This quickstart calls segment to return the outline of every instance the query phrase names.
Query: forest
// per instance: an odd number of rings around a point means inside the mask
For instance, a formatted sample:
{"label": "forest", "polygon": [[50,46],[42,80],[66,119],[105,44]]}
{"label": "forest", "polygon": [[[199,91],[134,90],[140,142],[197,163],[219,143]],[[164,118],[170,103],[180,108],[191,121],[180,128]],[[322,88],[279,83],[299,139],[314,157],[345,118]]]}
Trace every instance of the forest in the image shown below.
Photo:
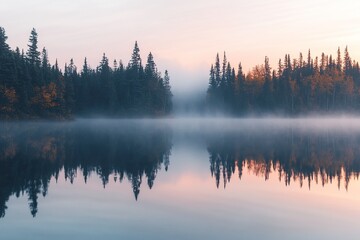
{"label": "forest", "polygon": [[146,65],[143,67],[139,48],[136,41],[129,64],[125,67],[121,60],[114,60],[111,67],[108,59],[104,54],[97,68],[91,68],[85,58],[81,71],[72,60],[62,68],[58,66],[57,59],[54,65],[50,65],[46,48],[39,50],[38,45],[38,35],[35,29],[32,29],[29,39],[27,52],[18,48],[12,50],[7,43],[7,38],[4,28],[0,27],[0,119],[69,119],[75,116],[125,116],[129,117],[136,116],[149,116],[154,117],[167,115],[172,110],[172,97],[169,74],[167,70],[162,74],[157,68],[152,53],[148,54]]}
{"label": "forest", "polygon": [[[77,67],[72,59],[61,68],[56,61],[54,65],[50,64],[46,47],[39,51],[38,42],[38,34],[34,28],[31,32],[26,52],[17,48],[13,51],[7,43],[7,38],[4,28],[0,27],[0,119],[69,119],[78,116],[89,117],[93,116],[120,117],[161,117],[169,114],[172,109],[172,95],[169,75],[167,69],[163,74],[158,70],[152,52],[148,54],[145,66],[142,65],[139,46],[135,43],[129,63],[125,66],[121,60],[114,60],[111,64],[104,53],[97,67],[91,69],[85,57],[81,69]],[[347,46],[343,56],[339,47],[335,57],[322,53],[320,57],[313,58],[310,50],[305,58],[301,52],[298,58],[293,59],[286,53],[284,60],[279,59],[277,69],[272,69],[269,63],[269,58],[265,57],[264,64],[258,65],[245,74],[240,63],[236,71],[228,61],[225,52],[221,63],[218,53],[214,64],[211,67],[205,107],[209,113],[220,112],[235,116],[242,116],[248,114],[283,114],[287,115],[341,113],[360,113],[360,72],[359,63],[351,59]]]}
{"label": "forest", "polygon": [[309,50],[306,59],[301,52],[297,59],[291,59],[290,55],[286,54],[284,60],[279,59],[277,70],[271,68],[269,62],[269,58],[265,57],[264,64],[256,66],[246,74],[243,71],[241,63],[238,66],[237,72],[227,60],[225,53],[221,64],[218,53],[215,62],[211,67],[207,95],[206,103],[208,111],[213,112],[223,112],[234,115],[257,114],[283,114],[287,115],[337,113],[358,113],[360,109],[360,70],[358,62],[352,61],[347,47],[346,46],[343,58],[339,47],[336,57],[322,53],[320,58],[313,59]]}

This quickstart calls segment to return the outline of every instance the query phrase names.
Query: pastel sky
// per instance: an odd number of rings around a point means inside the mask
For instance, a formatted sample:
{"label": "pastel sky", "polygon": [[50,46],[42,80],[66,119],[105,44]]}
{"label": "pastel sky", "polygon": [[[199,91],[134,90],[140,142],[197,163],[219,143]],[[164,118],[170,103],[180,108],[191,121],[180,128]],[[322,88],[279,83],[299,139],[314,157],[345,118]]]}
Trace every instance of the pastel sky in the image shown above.
{"label": "pastel sky", "polygon": [[9,38],[8,43],[14,48],[18,46],[25,49],[31,29],[35,26],[39,35],[39,47],[47,47],[52,63],[57,57],[61,65],[73,58],[77,66],[81,67],[85,56],[94,68],[98,63],[104,51],[110,60],[122,59],[127,65],[135,40],[138,41],[144,62],[148,53],[152,51],[160,70],[169,69],[174,92],[186,91],[190,88],[206,87],[209,66],[214,60],[216,53],[226,51],[229,60],[235,66],[241,61],[246,71],[255,65],[263,63],[265,55],[269,57],[274,68],[278,59],[288,53],[293,57],[298,57],[300,51],[304,53],[310,48],[315,56],[322,53],[335,54],[338,46],[343,50],[347,44],[352,58],[360,61],[360,1],[352,0],[296,0],[222,0],[115,0],[57,0],[0,0],[0,25],[4,27]]}

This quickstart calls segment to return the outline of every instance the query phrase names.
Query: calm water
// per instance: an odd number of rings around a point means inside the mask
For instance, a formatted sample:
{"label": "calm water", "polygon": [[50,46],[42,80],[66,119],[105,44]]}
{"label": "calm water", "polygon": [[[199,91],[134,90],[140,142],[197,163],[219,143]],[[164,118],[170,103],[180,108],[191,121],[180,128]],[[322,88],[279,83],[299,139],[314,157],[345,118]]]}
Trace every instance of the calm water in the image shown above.
{"label": "calm water", "polygon": [[220,119],[173,119],[169,120],[78,120],[73,122],[51,123],[44,122],[22,123],[0,123],[0,239],[205,239],[358,239],[360,210],[360,119],[248,119],[242,120]]}

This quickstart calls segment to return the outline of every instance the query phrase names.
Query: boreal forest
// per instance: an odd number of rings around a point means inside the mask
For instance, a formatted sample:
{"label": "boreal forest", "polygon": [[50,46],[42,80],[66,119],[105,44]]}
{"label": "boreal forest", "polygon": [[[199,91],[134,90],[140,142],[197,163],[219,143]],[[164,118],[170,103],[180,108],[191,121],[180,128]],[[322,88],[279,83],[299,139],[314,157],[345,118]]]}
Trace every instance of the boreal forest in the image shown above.
{"label": "boreal forest", "polygon": [[320,58],[312,58],[310,49],[305,57],[301,52],[298,58],[292,59],[289,54],[286,54],[284,60],[279,59],[277,69],[271,69],[269,62],[269,58],[265,57],[264,64],[256,66],[245,75],[240,62],[236,71],[227,60],[225,53],[221,64],[219,54],[217,54],[215,62],[211,67],[206,102],[209,111],[220,111],[235,115],[256,114],[267,114],[271,113],[288,115],[311,114],[342,113],[359,113],[360,107],[360,70],[358,62],[352,61],[347,47],[346,46],[343,56],[339,47],[336,57],[322,53]]}
{"label": "boreal forest", "polygon": [[[72,59],[61,68],[58,63],[50,64],[46,47],[39,51],[38,42],[38,35],[35,29],[31,31],[27,50],[11,49],[7,43],[7,37],[4,29],[0,27],[0,119],[68,119],[76,116],[139,117],[161,117],[169,114],[172,109],[172,95],[169,75],[167,69],[163,74],[158,70],[152,53],[148,54],[145,66],[143,66],[139,47],[136,41],[129,63],[125,66],[121,60],[110,61],[104,53],[96,68],[90,67],[85,58],[81,68],[77,67]],[[240,63],[236,69],[228,62],[225,52],[221,62],[218,54],[211,68],[206,100],[206,111],[210,113],[219,112],[235,116],[242,116],[248,114],[283,114],[288,115],[342,113],[360,113],[360,72],[359,63],[351,59],[347,46],[342,54],[339,47],[336,56],[323,54],[319,57],[312,58],[310,49],[305,57],[301,52],[298,57],[293,59],[286,53],[284,60],[279,59],[277,68],[272,69],[266,56],[263,64],[257,65],[245,74]]]}
{"label": "boreal forest", "polygon": [[125,66],[120,59],[110,63],[105,53],[96,68],[91,68],[85,58],[81,70],[77,67],[72,59],[64,67],[60,67],[56,61],[54,65],[49,64],[48,53],[45,48],[39,50],[38,43],[38,35],[35,29],[32,29],[26,51],[18,49],[12,50],[7,43],[7,36],[4,29],[0,27],[0,119],[36,119],[40,118],[51,119],[68,119],[77,116],[147,116],[156,117],[168,114],[172,107],[172,95],[168,70],[161,74],[157,68],[152,53],[149,53],[145,67],[143,67],[139,48],[136,41],[129,64]]}

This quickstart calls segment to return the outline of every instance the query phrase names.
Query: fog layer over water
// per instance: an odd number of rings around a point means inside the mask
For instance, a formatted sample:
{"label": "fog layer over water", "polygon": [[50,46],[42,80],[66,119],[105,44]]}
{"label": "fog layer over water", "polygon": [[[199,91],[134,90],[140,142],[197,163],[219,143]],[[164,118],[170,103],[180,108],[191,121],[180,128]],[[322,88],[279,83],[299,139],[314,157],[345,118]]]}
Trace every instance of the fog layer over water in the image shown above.
{"label": "fog layer over water", "polygon": [[90,239],[122,237],[128,239],[226,239],[233,238],[256,239],[337,239],[346,235],[348,239],[357,239],[357,219],[360,213],[360,184],[358,180],[360,169],[360,118],[250,118],[241,119],[219,118],[189,118],[126,120],[108,119],[78,120],[70,122],[30,122],[0,123],[0,239],[23,239],[29,236],[35,239],[61,239],[65,238]]}

